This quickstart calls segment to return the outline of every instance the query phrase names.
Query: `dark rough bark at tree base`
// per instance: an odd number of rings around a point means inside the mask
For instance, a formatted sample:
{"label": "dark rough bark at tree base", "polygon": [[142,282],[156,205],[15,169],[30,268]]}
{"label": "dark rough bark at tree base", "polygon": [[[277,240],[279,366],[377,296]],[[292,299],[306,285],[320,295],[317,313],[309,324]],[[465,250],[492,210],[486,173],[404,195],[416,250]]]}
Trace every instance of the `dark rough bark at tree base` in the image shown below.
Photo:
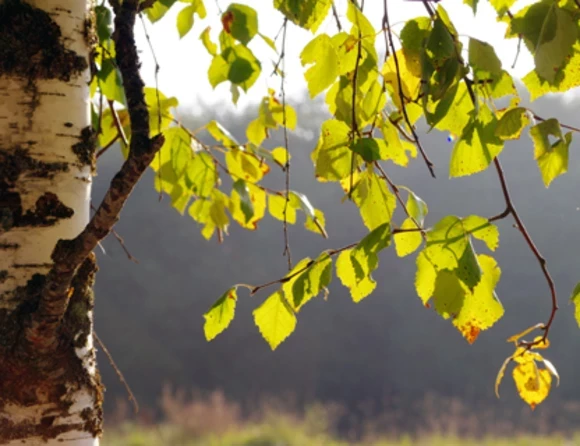
{"label": "dark rough bark at tree base", "polygon": [[[70,426],[54,424],[55,420],[66,417],[73,402],[66,398],[79,389],[90,389],[97,404],[93,410],[85,409],[81,414],[84,422],[75,427],[96,437],[102,432],[102,408],[103,390],[98,372],[91,377],[75,352],[75,348],[84,346],[91,333],[91,322],[88,316],[94,305],[93,294],[94,277],[97,269],[93,253],[84,262],[73,280],[70,303],[59,333],[59,346],[53,354],[46,356],[35,356],[17,347],[17,342],[20,334],[29,317],[36,309],[45,280],[45,276],[37,274],[19,292],[19,299],[23,302],[14,313],[8,314],[4,311],[0,311],[0,444],[13,440],[38,436],[45,439],[56,438],[60,433],[70,430]],[[4,408],[11,403],[21,406],[35,406],[49,404],[53,407],[45,413],[39,425],[15,425],[3,416]]]}

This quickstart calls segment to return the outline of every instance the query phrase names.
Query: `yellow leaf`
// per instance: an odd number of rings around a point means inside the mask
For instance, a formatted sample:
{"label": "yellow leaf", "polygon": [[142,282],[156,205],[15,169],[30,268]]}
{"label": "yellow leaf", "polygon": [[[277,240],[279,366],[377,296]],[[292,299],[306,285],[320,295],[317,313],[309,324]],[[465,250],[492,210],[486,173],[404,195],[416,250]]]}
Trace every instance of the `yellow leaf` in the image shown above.
{"label": "yellow leaf", "polygon": [[508,357],[504,362],[501,367],[497,375],[495,382],[495,393],[498,399],[500,397],[499,392],[499,387],[504,376],[507,365],[511,362],[512,358],[513,357]]}
{"label": "yellow leaf", "polygon": [[257,309],[253,311],[254,320],[260,332],[273,351],[294,331],[297,323],[297,319],[292,309],[284,297],[282,291],[277,291],[266,299]]}
{"label": "yellow leaf", "polygon": [[370,276],[366,276],[358,281],[355,271],[351,256],[353,249],[349,249],[342,252],[339,256],[336,262],[336,272],[337,276],[345,287],[349,288],[352,298],[354,302],[359,302],[364,298],[371,294],[376,287],[376,283]]}
{"label": "yellow leaf", "polygon": [[[420,231],[415,231],[411,232],[404,232],[396,233],[394,236],[396,252],[399,257],[403,257],[412,253],[420,246],[422,241],[422,237]],[[406,218],[401,226],[401,229],[416,229],[417,227],[413,221],[409,218]]]}
{"label": "yellow leaf", "polygon": [[518,340],[524,336],[537,329],[539,329],[543,327],[543,326],[542,322],[528,328],[521,332],[515,335],[514,335],[507,339],[507,342],[512,342],[517,343]]}
{"label": "yellow leaf", "polygon": [[286,207],[286,219],[287,223],[292,224],[296,223],[296,208],[292,205],[292,201],[291,199],[287,206],[286,206],[286,199],[283,195],[270,194],[268,197],[268,208],[270,215],[280,221],[284,221],[284,211],[285,205]]}
{"label": "yellow leaf", "polygon": [[521,398],[533,409],[544,400],[548,395],[550,390],[552,378],[550,372],[545,369],[539,369],[534,361],[530,361],[516,365],[513,371],[513,377],[518,392]]}
{"label": "yellow leaf", "polygon": [[418,296],[420,297],[424,305],[427,305],[428,300],[430,299],[434,292],[437,275],[437,271],[434,265],[427,255],[424,249],[417,257],[416,261],[417,267],[417,271],[415,279],[415,285]]}

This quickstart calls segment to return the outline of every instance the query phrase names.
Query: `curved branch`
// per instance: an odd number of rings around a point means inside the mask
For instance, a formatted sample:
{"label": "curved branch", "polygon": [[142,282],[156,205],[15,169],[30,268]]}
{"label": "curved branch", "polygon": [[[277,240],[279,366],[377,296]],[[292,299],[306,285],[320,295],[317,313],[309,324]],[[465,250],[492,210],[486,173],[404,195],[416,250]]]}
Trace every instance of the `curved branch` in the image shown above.
{"label": "curved branch", "polygon": [[19,346],[34,354],[47,355],[52,353],[58,345],[58,332],[63,317],[67,309],[72,290],[71,283],[78,269],[101,240],[108,235],[119,218],[120,213],[134,187],[164,142],[162,134],[149,138],[149,114],[144,95],[144,83],[139,74],[139,61],[134,36],[134,26],[140,0],[124,0],[122,4],[116,8],[114,40],[116,45],[116,60],[122,75],[127,101],[127,106],[131,122],[131,139],[129,147],[129,156],[111,182],[109,189],[95,214],[81,233],[73,240],[59,240],[52,254],[53,265],[46,278],[37,309],[23,331]]}

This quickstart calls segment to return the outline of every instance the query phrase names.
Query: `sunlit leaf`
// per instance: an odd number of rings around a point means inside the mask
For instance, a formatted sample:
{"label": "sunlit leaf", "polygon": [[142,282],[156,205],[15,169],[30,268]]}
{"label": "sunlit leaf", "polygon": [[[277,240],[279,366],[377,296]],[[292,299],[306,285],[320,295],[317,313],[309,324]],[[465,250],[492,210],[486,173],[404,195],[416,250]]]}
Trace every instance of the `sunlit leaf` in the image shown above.
{"label": "sunlit leaf", "polygon": [[268,208],[270,215],[280,221],[284,221],[284,211],[286,206],[286,218],[287,223],[292,224],[296,223],[296,205],[299,204],[294,202],[295,201],[290,198],[287,207],[286,204],[286,197],[282,195],[270,194],[268,196]]}
{"label": "sunlit leaf", "polygon": [[200,35],[200,39],[202,42],[204,46],[210,55],[215,56],[217,55],[217,45],[211,40],[210,36],[210,32],[211,28],[207,26],[204,30]]}
{"label": "sunlit leaf", "polygon": [[234,318],[237,298],[237,290],[235,286],[224,293],[213,305],[208,312],[204,314],[205,323],[204,324],[204,332],[207,341],[210,341],[226,329]]}
{"label": "sunlit leaf", "polygon": [[352,194],[352,199],[358,207],[365,226],[371,231],[383,224],[390,222],[396,207],[396,198],[389,190],[386,182],[380,178],[372,171],[366,171],[361,176]]}
{"label": "sunlit leaf", "polygon": [[268,343],[273,351],[295,330],[297,322],[294,312],[285,298],[282,291],[277,291],[266,299],[253,313],[255,323],[263,337]]}
{"label": "sunlit leaf", "polygon": [[349,288],[353,301],[358,302],[372,293],[372,292],[376,287],[376,282],[369,275],[361,280],[358,280],[351,255],[352,249],[341,252],[336,262],[336,273],[341,282],[345,287]]}
{"label": "sunlit leaf", "polygon": [[[572,136],[570,131],[563,136],[559,123],[556,119],[550,119],[533,126],[530,130],[530,135],[534,144],[534,155],[541,173],[543,181],[546,187],[558,176],[567,172],[568,166],[568,154]],[[552,143],[550,137],[556,138],[556,141]]]}
{"label": "sunlit leaf", "polygon": [[551,386],[552,377],[549,371],[545,369],[539,369],[534,361],[530,360],[519,364],[513,369],[513,377],[518,392],[521,398],[533,409],[539,404],[548,396]]}
{"label": "sunlit leaf", "polygon": [[495,251],[499,245],[499,231],[496,225],[492,223],[486,218],[474,215],[471,215],[462,219],[464,230],[475,238],[484,242],[490,250]]}
{"label": "sunlit leaf", "polygon": [[313,98],[330,86],[334,82],[338,75],[339,67],[338,55],[330,37],[326,34],[320,34],[307,44],[302,51],[300,57],[303,66],[312,64],[307,70],[304,75],[307,82],[310,97]]}
{"label": "sunlit leaf", "polygon": [[228,23],[228,26],[226,30],[234,38],[242,43],[242,44],[247,45],[258,32],[258,16],[256,11],[249,6],[237,3],[231,3],[223,14],[222,17],[222,23]]}
{"label": "sunlit leaf", "polygon": [[579,327],[580,327],[580,281],[575,287],[571,295],[570,299],[571,301],[574,305],[575,309],[575,313],[574,313],[576,321]]}
{"label": "sunlit leaf", "polygon": [[288,19],[299,26],[311,31],[314,34],[327,15],[332,3],[332,0],[302,0],[298,1],[294,0],[274,0],[274,7],[284,14]]}
{"label": "sunlit leaf", "polygon": [[521,107],[514,107],[516,108],[511,108],[504,113],[499,120],[494,133],[503,140],[512,140],[519,139],[523,129],[530,123],[526,108]]}
{"label": "sunlit leaf", "polygon": [[482,107],[477,115],[473,117],[464,129],[460,138],[455,145],[451,156],[450,167],[450,177],[457,177],[474,174],[482,171],[486,169],[497,155],[501,152],[504,144],[502,140],[496,136],[495,132],[497,125],[497,120],[487,107]]}

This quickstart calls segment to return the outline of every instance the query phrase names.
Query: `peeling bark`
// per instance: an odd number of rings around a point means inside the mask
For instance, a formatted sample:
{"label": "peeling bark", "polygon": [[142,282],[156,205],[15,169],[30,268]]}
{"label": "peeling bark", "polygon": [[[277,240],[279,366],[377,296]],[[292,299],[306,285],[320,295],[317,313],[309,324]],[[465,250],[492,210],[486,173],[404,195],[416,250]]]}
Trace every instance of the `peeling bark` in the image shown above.
{"label": "peeling bark", "polygon": [[0,445],[98,445],[102,422],[102,388],[96,367],[92,336],[93,281],[97,267],[93,256],[89,255],[71,277],[70,302],[58,327],[56,344],[50,355],[37,351],[19,348],[19,338],[38,310],[48,274],[54,265],[51,255],[58,240],[75,238],[84,229],[89,220],[91,175],[94,168],[94,138],[90,129],[88,56],[90,52],[86,27],[91,5],[90,0],[0,0]]}

